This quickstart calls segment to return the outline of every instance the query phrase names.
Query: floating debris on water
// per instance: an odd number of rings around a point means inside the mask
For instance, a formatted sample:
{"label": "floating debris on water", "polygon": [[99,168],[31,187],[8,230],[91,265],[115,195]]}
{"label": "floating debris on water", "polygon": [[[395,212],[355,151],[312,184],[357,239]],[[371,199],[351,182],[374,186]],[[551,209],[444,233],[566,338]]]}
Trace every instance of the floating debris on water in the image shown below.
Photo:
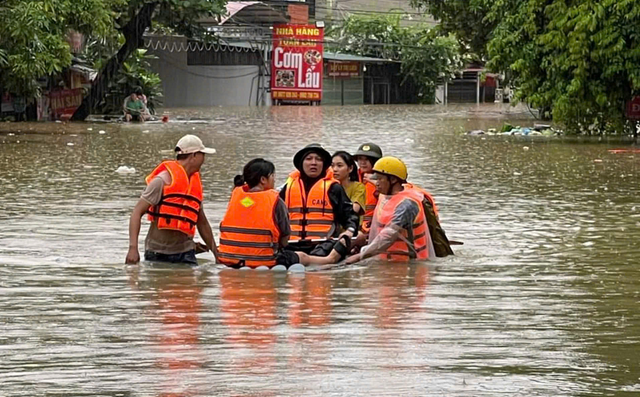
{"label": "floating debris on water", "polygon": [[135,167],[121,166],[115,170],[116,173],[123,174],[132,174],[136,172]]}
{"label": "floating debris on water", "polygon": [[68,141],[67,146],[74,146],[74,143],[70,142],[69,143]]}
{"label": "floating debris on water", "polygon": [[491,128],[486,131],[482,130],[472,130],[465,133],[468,135],[476,136],[481,135],[494,135],[517,136],[556,136],[565,134],[562,130],[557,130],[546,124],[534,124],[533,128],[529,127],[514,126],[506,122],[499,131],[495,128]]}
{"label": "floating debris on water", "polygon": [[99,134],[106,134],[106,131],[102,130],[101,131],[100,129]]}

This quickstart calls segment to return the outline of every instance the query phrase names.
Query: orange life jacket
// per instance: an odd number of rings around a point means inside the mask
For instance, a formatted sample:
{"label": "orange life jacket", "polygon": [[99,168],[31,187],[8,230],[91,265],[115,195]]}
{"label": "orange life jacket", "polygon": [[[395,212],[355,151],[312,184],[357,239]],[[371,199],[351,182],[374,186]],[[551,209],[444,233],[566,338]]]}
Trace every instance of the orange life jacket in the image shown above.
{"label": "orange life jacket", "polygon": [[410,188],[406,188],[402,191],[392,196],[380,195],[380,200],[375,212],[369,239],[369,241],[373,241],[376,237],[385,227],[391,223],[396,209],[404,200],[408,199],[413,201],[418,205],[419,211],[414,220],[411,228],[402,230],[400,237],[388,248],[386,252],[379,255],[380,259],[392,261],[408,261],[412,259],[419,259],[424,260],[429,258],[429,253],[430,237],[426,218],[422,204],[423,195],[420,191]]}
{"label": "orange life jacket", "polygon": [[276,257],[280,232],[273,218],[274,209],[279,199],[278,192],[274,190],[269,190],[257,192],[248,192],[248,186],[244,185],[233,190],[226,214],[220,224],[220,242],[218,252],[218,259],[223,263],[229,265],[237,265],[244,261],[244,266],[253,267],[266,266],[273,267],[276,263]]}
{"label": "orange life jacket", "polygon": [[435,200],[431,194],[424,189],[420,187],[407,182],[403,186],[406,188],[419,190],[418,191],[423,194],[426,199],[430,202],[433,208],[436,217],[438,217],[438,209]]}
{"label": "orange life jacket", "polygon": [[291,235],[290,240],[294,241],[327,238],[331,234],[334,227],[334,218],[333,209],[328,194],[332,185],[339,182],[333,178],[333,172],[328,168],[326,175],[315,183],[307,195],[302,181],[300,177],[300,171],[295,171],[290,174],[286,184],[286,196],[285,203],[288,209],[291,223]]}
{"label": "orange life jacket", "polygon": [[363,221],[361,226],[361,230],[366,233],[368,233],[371,227],[371,223],[373,219],[374,212],[377,204],[379,195],[375,184],[371,182],[364,180],[364,174],[358,169],[359,181],[365,185],[366,193],[366,200],[365,204]]}
{"label": "orange life jacket", "polygon": [[192,237],[195,235],[197,221],[203,198],[203,192],[201,180],[199,171],[189,177],[184,169],[176,160],[164,162],[154,169],[146,178],[147,185],[163,171],[168,171],[171,176],[171,184],[164,186],[161,200],[159,204],[150,208],[147,212],[149,216],[149,221],[156,221],[158,229],[163,229],[176,230],[184,233]]}

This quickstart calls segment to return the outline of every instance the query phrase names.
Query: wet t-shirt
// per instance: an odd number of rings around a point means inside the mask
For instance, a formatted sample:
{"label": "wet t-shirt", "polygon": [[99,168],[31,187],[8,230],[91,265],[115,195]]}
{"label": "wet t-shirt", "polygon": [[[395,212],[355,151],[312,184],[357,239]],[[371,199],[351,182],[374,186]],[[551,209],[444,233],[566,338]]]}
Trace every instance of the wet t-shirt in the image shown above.
{"label": "wet t-shirt", "polygon": [[[153,221],[148,232],[145,242],[145,250],[168,255],[183,253],[195,249],[195,244],[192,237],[176,230],[158,229],[156,221]],[[141,198],[150,204],[155,206],[161,201],[163,189],[165,184],[167,185],[171,183],[171,176],[167,171],[163,171],[151,181],[142,193]]]}

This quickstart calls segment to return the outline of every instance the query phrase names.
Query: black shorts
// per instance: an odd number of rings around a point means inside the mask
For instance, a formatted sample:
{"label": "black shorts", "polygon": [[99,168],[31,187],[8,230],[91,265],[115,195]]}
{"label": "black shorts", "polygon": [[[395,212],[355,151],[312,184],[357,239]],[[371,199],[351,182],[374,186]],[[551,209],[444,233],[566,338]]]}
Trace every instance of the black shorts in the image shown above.
{"label": "black shorts", "polygon": [[[287,250],[280,250],[276,255],[276,265],[283,265],[288,268],[289,267],[300,262],[299,256],[293,251]],[[227,265],[227,266],[235,269],[239,269],[245,267],[244,261],[240,261],[240,263],[233,265]]]}
{"label": "black shorts", "polygon": [[198,265],[196,258],[195,250],[191,250],[183,253],[175,254],[164,254],[146,250],[144,256],[145,260],[151,262],[179,263],[194,266]]}
{"label": "black shorts", "polygon": [[287,267],[287,268],[291,266],[300,262],[299,256],[293,251],[288,250],[284,249],[279,251],[276,258],[276,265],[283,265]]}

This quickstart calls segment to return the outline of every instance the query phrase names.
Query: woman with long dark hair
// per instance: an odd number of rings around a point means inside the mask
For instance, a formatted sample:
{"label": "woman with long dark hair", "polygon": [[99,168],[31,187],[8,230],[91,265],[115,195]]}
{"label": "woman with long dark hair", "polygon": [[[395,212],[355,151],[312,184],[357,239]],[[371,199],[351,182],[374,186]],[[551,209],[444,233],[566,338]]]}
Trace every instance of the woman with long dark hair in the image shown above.
{"label": "woman with long dark hair", "polygon": [[353,204],[354,212],[360,216],[360,223],[362,223],[362,215],[364,215],[366,200],[366,189],[364,184],[359,182],[358,169],[354,159],[347,151],[338,151],[333,154],[331,164],[334,176],[340,183]]}

